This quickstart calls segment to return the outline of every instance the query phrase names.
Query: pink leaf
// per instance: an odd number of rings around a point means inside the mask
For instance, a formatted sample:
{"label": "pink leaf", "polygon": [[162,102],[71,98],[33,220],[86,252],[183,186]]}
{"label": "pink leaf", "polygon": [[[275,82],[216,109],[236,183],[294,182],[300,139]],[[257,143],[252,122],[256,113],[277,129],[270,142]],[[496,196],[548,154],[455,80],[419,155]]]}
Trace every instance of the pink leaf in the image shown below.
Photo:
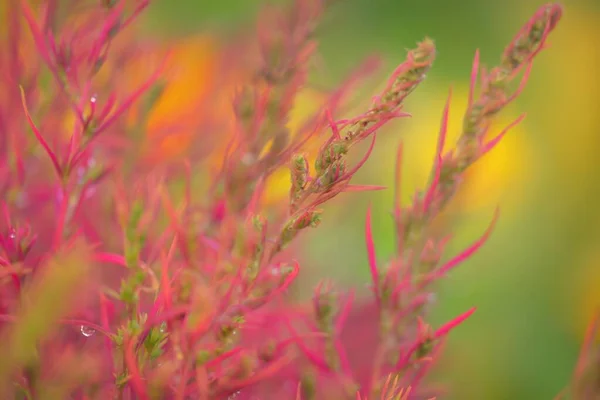
{"label": "pink leaf", "polygon": [[442,119],[438,140],[436,155],[434,175],[433,179],[423,201],[423,212],[428,212],[434,197],[440,177],[442,164],[442,155],[448,128],[449,111],[450,101],[451,103],[452,90],[450,90],[444,109]]}
{"label": "pink leaf", "polygon": [[376,138],[376,134],[373,134],[373,138],[369,148],[368,148],[367,152],[363,158],[354,166],[354,168],[349,171],[341,177],[339,178],[339,182],[340,181],[351,178],[364,164],[370,156],[371,153],[374,147],[375,142]]}
{"label": "pink leaf", "polygon": [[506,127],[495,137],[485,144],[483,146],[481,151],[480,158],[482,156],[494,148],[506,134],[506,133],[512,129],[517,125],[524,120],[526,114],[524,113]]}
{"label": "pink leaf", "polygon": [[344,187],[343,192],[355,192],[374,191],[384,190],[388,188],[384,186],[372,185],[348,185]]}
{"label": "pink leaf", "polygon": [[498,218],[499,214],[499,209],[496,209],[494,216],[490,224],[484,233],[479,239],[466,249],[462,252],[450,260],[437,270],[436,270],[433,277],[439,277],[445,275],[449,271],[470,257],[482,247],[488,239],[490,235],[493,230]]}
{"label": "pink leaf", "polygon": [[474,59],[473,61],[470,80],[470,84],[467,109],[471,110],[470,109],[473,103],[474,94],[476,86],[479,69],[480,55],[478,48],[475,53]]}
{"label": "pink leaf", "polygon": [[373,284],[373,290],[378,304],[379,306],[381,301],[380,294],[379,271],[378,271],[376,258],[375,247],[372,233],[371,218],[371,209],[369,206],[367,213],[365,228],[365,238],[366,242],[368,259],[371,276]]}
{"label": "pink leaf", "polygon": [[446,335],[453,329],[459,325],[472,315],[476,310],[475,306],[466,312],[456,317],[452,320],[448,322],[441,327],[436,330],[434,334],[434,339],[438,339]]}
{"label": "pink leaf", "polygon": [[22,104],[29,124],[32,130],[38,141],[43,147],[50,159],[59,178],[62,178],[62,174],[63,172],[57,157],[55,153],[51,150],[48,144],[41,134],[33,121],[28,109],[26,102],[24,89],[21,85],[20,87]]}
{"label": "pink leaf", "polygon": [[584,372],[586,366],[587,366],[589,354],[592,350],[593,345],[595,339],[600,331],[600,309],[597,309],[595,312],[591,321],[587,328],[584,340],[580,352],[576,366],[574,374],[575,377],[581,377]]}

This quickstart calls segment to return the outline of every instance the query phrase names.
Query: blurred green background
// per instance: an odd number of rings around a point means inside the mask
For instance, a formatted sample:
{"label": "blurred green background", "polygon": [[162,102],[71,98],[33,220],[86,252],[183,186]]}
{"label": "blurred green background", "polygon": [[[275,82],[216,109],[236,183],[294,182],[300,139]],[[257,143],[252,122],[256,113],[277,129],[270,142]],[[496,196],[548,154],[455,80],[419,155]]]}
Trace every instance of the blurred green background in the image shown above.
{"label": "blurred green background", "polygon": [[[447,256],[476,239],[490,221],[495,207],[501,206],[501,220],[485,249],[457,270],[442,284],[433,320],[438,324],[475,305],[479,311],[450,337],[440,379],[449,386],[453,399],[551,399],[565,385],[572,370],[587,320],[600,300],[600,169],[598,165],[600,145],[600,2],[596,0],[566,0],[562,22],[550,39],[550,47],[539,56],[525,92],[500,119],[505,125],[525,110],[528,118],[483,162],[475,167],[449,213],[454,237]],[[481,48],[482,62],[492,67],[511,37],[541,4],[541,0],[465,1],[346,0],[337,2],[326,15],[319,31],[321,66],[310,82],[330,85],[338,81],[368,54],[382,54],[385,60],[384,70],[389,72],[422,37],[430,36],[437,42],[438,58],[426,81],[411,97],[404,108],[414,116],[389,126],[356,182],[393,186],[393,157],[399,140],[404,142],[405,155],[403,182],[404,199],[427,178],[442,109],[450,85],[455,90],[450,119],[457,128],[465,106],[469,72],[475,48]],[[322,227],[312,233],[304,265],[306,286],[327,275],[349,285],[368,281],[363,231],[364,218],[368,203],[373,204],[375,235],[379,259],[384,260],[393,252],[391,217],[392,196],[390,190],[376,193],[345,195],[330,206]],[[251,24],[262,2],[255,0],[161,0],[154,3],[145,17],[144,27],[158,36],[222,35],[242,24]],[[368,100],[375,92],[367,87],[363,94]]]}

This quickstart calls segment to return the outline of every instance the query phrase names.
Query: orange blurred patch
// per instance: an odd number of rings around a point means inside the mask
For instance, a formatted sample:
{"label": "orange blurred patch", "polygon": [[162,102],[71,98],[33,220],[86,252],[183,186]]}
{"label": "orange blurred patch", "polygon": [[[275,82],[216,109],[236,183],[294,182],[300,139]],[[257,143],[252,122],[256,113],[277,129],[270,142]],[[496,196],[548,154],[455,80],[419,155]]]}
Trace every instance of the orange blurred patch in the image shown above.
{"label": "orange blurred patch", "polygon": [[215,97],[220,94],[215,92],[216,73],[219,63],[219,55],[216,43],[209,37],[193,37],[176,43],[172,48],[164,77],[166,84],[164,90],[148,115],[147,124],[147,131],[148,139],[153,145],[152,153],[161,158],[170,158],[180,156],[189,148],[196,129],[200,127],[208,112],[213,114],[218,111],[215,106]]}
{"label": "orange blurred patch", "polygon": [[[225,57],[222,50],[213,38],[200,36],[182,40],[169,47],[171,54],[162,79],[166,85],[163,92],[148,114],[146,125],[146,151],[149,159],[156,160],[176,159],[182,157],[194,143],[195,135],[206,135],[206,140],[213,150],[208,159],[208,168],[214,171],[221,167],[227,142],[231,139],[234,127],[234,117],[231,103],[236,85],[240,77],[249,72],[234,67],[224,73]],[[324,94],[315,90],[305,89],[298,96],[292,109],[287,127],[294,136],[305,121],[319,111],[326,98]],[[289,189],[289,173],[286,166],[275,171],[268,179],[264,199],[267,205],[287,197]],[[137,83],[128,82],[129,90],[135,90],[152,72],[160,62],[160,58],[165,52],[160,49],[131,65],[128,73]],[[326,139],[314,137],[300,150],[309,153],[312,163],[321,142]],[[129,124],[139,123],[140,111],[137,107],[129,116]],[[208,120],[215,122],[220,129],[203,131],[202,128]]]}

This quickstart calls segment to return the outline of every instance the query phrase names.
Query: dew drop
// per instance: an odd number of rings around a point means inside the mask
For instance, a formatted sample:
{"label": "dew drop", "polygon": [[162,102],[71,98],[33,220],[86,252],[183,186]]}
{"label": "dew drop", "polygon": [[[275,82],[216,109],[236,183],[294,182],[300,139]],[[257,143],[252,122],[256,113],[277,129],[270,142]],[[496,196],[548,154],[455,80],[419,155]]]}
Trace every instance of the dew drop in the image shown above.
{"label": "dew drop", "polygon": [[228,400],[232,400],[236,398],[241,392],[242,391],[238,391],[228,396]]}
{"label": "dew drop", "polygon": [[92,103],[96,103],[97,101],[97,95],[95,94],[90,98],[90,102]]}
{"label": "dew drop", "polygon": [[167,325],[164,321],[163,324],[162,322],[159,328],[160,333],[165,333],[167,330]]}
{"label": "dew drop", "polygon": [[13,228],[11,228],[9,232],[9,235],[8,235],[10,239],[16,239],[16,230]]}
{"label": "dew drop", "polygon": [[96,331],[88,326],[84,325],[81,325],[80,330],[83,336],[88,337],[90,337],[95,334]]}

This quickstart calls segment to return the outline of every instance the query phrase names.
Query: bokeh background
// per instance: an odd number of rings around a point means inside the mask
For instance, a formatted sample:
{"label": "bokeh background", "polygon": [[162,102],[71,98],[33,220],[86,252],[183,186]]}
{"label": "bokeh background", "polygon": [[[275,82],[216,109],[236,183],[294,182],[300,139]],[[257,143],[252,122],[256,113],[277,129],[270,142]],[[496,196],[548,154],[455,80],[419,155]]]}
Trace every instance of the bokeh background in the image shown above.
{"label": "bokeh background", "polygon": [[[550,49],[539,55],[526,91],[499,119],[504,126],[526,110],[527,118],[490,155],[470,172],[464,188],[454,200],[447,219],[454,238],[448,254],[475,240],[489,222],[496,206],[501,206],[501,219],[489,243],[480,253],[453,273],[442,285],[433,320],[439,323],[473,306],[479,307],[475,315],[452,335],[438,377],[450,388],[452,399],[551,399],[569,379],[588,318],[600,301],[600,46],[600,3],[596,0],[564,0],[564,18],[550,40]],[[475,49],[480,47],[482,62],[490,66],[497,62],[504,47],[527,18],[542,4],[542,0],[462,1],[422,0],[339,0],[326,15],[318,33],[321,42],[319,55],[305,101],[299,103],[297,113],[307,112],[321,87],[331,87],[368,55],[379,54],[385,60],[383,71],[389,72],[405,57],[405,50],[427,35],[435,39],[439,56],[425,83],[411,96],[404,109],[414,116],[389,126],[362,172],[356,178],[357,182],[393,186],[393,164],[397,143],[404,142],[405,155],[402,182],[404,199],[425,182],[430,168],[443,104],[451,85],[454,93],[451,109],[451,127],[456,134],[465,107],[470,68]],[[141,25],[143,32],[172,43],[185,74],[172,90],[173,104],[185,103],[188,98],[197,96],[211,79],[210,61],[218,42],[245,25],[250,30],[262,0],[160,0],[151,6]],[[343,285],[364,286],[368,278],[363,232],[365,211],[372,204],[378,256],[383,260],[393,252],[391,217],[392,190],[374,193],[345,195],[330,205],[323,225],[304,242],[303,276],[299,292],[305,291],[318,280],[329,276]],[[376,84],[366,85],[360,94],[368,100],[375,92]]]}

